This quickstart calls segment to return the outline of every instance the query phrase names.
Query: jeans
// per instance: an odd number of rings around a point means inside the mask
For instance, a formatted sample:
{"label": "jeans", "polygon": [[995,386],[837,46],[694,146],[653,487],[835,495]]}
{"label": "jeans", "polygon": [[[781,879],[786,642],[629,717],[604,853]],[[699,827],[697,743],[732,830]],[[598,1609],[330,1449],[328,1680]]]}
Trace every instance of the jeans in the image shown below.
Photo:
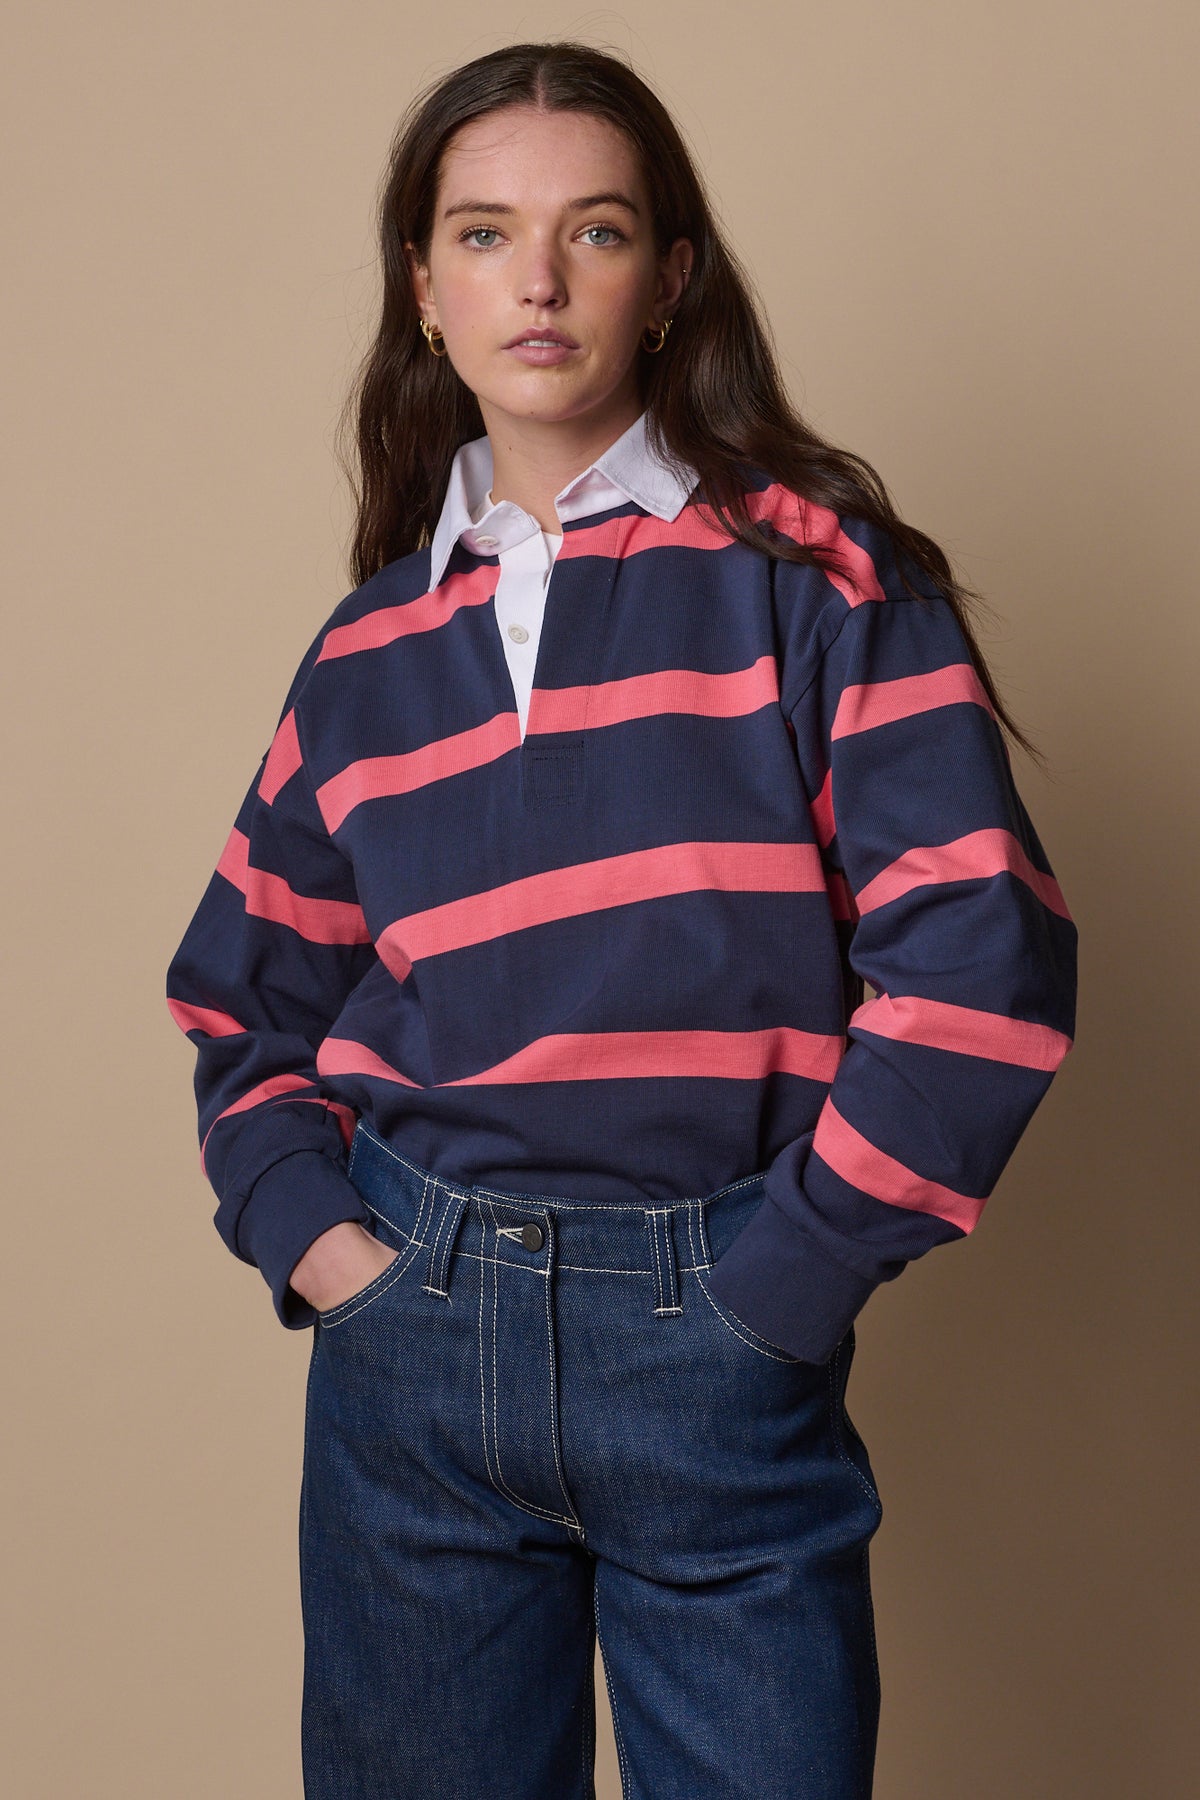
{"label": "jeans", "polygon": [[300,1508],[300,1570],[305,1649],[301,1736],[305,1800],[581,1800],[594,1795],[594,1655],[599,1638],[626,1800],[865,1800],[871,1793],[880,1697],[867,1550],[883,1514],[865,1446],[844,1409],[853,1329],[825,1366],[801,1361],[756,1335],[710,1296],[705,1274],[763,1201],[762,1173],[699,1198],[645,1208],[454,1184],[414,1165],[360,1121],[351,1146],[350,1178],[371,1211],[375,1236],[400,1254],[357,1295],[317,1316],[310,1354]]}

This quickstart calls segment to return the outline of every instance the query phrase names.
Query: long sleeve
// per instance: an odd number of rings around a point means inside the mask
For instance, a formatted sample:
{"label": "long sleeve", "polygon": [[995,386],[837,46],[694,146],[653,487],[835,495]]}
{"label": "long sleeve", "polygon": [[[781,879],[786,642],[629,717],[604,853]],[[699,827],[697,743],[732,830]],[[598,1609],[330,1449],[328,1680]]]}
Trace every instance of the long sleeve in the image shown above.
{"label": "long sleeve", "polygon": [[890,590],[851,596],[806,688],[787,708],[832,891],[843,893],[850,970],[875,992],[849,1016],[847,1045],[813,1129],[785,1146],[768,1167],[763,1206],[710,1273],[713,1293],[761,1335],[807,1360],[826,1361],[873,1290],[932,1248],[968,1235],[1074,1036],[1077,931],[1013,781],[1007,750],[954,613],[939,595],[925,604]]}
{"label": "long sleeve", "polygon": [[263,1273],[281,1322],[292,1329],[312,1324],[316,1312],[287,1284],[291,1271],[313,1240],[346,1218],[369,1223],[369,1215],[345,1171],[345,1147],[354,1122],[350,1109],[333,1101],[316,1068],[317,1049],[352,991],[376,960],[349,865],[327,834],[302,758],[295,701],[315,654],[311,649],[292,685],[274,738],[242,803],[222,855],[166,975],[170,1014],[197,1048],[195,1083],[202,1166],[219,1200],[214,1222],[228,1249]]}

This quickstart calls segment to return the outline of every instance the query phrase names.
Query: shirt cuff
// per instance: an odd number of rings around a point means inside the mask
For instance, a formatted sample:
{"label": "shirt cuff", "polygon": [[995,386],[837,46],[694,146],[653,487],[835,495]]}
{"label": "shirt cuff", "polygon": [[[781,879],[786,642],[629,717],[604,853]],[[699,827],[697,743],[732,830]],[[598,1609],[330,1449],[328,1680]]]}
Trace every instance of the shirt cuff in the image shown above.
{"label": "shirt cuff", "polygon": [[238,1223],[239,1245],[258,1267],[271,1290],[276,1312],[282,1324],[293,1330],[314,1325],[317,1310],[289,1285],[290,1274],[315,1239],[342,1220],[356,1220],[369,1228],[372,1217],[341,1164],[319,1150],[305,1148],[292,1153],[273,1163],[255,1182]]}
{"label": "shirt cuff", "polygon": [[715,1298],[751,1329],[778,1347],[803,1360],[821,1364],[828,1362],[877,1284],[832,1259],[766,1195],[756,1214],[710,1268],[706,1281]]}

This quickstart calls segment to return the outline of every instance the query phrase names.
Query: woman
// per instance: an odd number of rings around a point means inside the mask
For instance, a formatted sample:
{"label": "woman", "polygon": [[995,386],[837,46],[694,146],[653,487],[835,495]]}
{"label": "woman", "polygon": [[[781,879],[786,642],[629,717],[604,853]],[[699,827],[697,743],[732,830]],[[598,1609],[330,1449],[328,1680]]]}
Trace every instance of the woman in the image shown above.
{"label": "woman", "polygon": [[195,1045],[202,1153],[225,1243],[266,1277],[283,1325],[312,1328],[301,1510],[305,1794],[322,1799],[406,1795],[561,1800],[593,1793],[595,1633],[599,1631],[626,1796],[854,1800],[870,1793],[879,1703],[867,1555],[882,1512],[867,1451],[844,1410],[855,1318],[876,1286],[933,1247],[966,1236],[1072,1038],[1075,929],[1012,779],[1004,733],[1024,743],[992,684],[944,554],[897,515],[870,465],[818,438],[790,409],[746,280],[720,235],[678,132],[656,98],[623,63],[581,44],[511,46],[461,67],[417,100],[396,137],[381,209],[383,316],[355,396],[361,489],[349,593],[305,654],[219,864],[168,973],[171,1011]]}

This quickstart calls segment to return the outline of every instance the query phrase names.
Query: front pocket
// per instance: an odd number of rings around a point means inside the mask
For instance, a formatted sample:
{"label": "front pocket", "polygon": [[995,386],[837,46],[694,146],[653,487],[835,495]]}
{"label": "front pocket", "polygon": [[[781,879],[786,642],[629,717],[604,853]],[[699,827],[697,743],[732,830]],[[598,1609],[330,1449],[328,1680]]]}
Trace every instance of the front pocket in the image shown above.
{"label": "front pocket", "polygon": [[375,1234],[378,1240],[396,1249],[397,1255],[365,1286],[336,1306],[325,1310],[316,1310],[316,1319],[322,1330],[342,1325],[376,1303],[405,1272],[414,1260],[420,1245],[385,1223],[377,1220]]}
{"label": "front pocket", "polygon": [[765,1339],[724,1307],[711,1292],[706,1278],[707,1267],[696,1264],[694,1271],[704,1298],[727,1330],[758,1355],[785,1364],[799,1364],[807,1360],[794,1355]]}
{"label": "front pocket", "polygon": [[707,1277],[720,1258],[746,1227],[763,1203],[762,1180],[761,1175],[738,1184],[715,1199],[721,1211],[715,1220],[703,1206],[688,1209],[687,1231],[693,1269],[705,1303],[713,1312],[725,1330],[761,1358],[790,1366],[813,1365],[766,1339],[729,1310],[711,1291]]}

